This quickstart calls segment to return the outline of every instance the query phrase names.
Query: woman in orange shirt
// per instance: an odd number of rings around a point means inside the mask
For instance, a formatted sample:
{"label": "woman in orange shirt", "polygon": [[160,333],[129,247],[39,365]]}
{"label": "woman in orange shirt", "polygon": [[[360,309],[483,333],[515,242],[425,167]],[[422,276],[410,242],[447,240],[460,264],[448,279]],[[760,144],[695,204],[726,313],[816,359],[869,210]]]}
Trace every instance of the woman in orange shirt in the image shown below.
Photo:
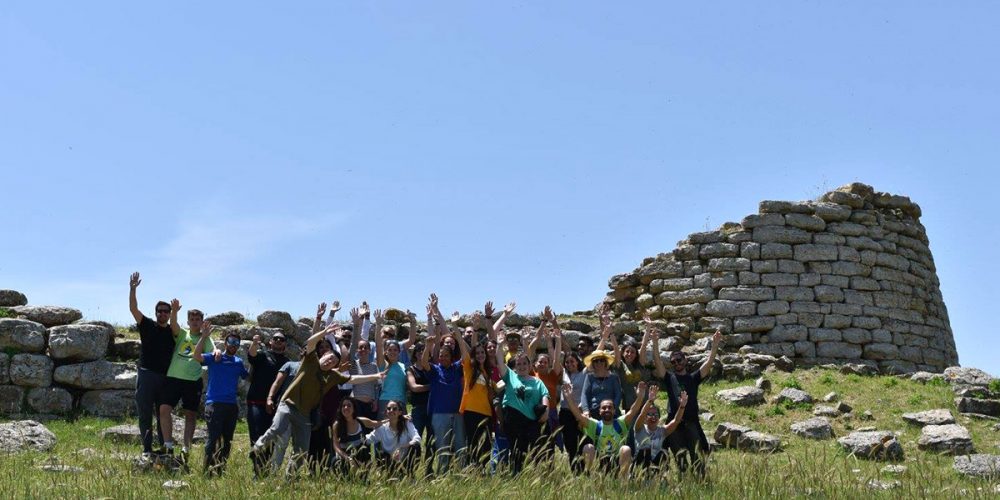
{"label": "woman in orange shirt", "polygon": [[[471,348],[460,336],[457,340],[462,353],[462,361],[464,380],[464,390],[459,410],[462,414],[468,440],[468,452],[472,463],[484,467],[489,464],[492,445],[491,436],[493,428],[493,408],[492,404],[496,391],[493,374],[496,370],[494,363],[487,355],[486,347],[478,343],[478,333],[471,335]],[[475,312],[472,323],[478,327],[481,322],[481,313]]]}

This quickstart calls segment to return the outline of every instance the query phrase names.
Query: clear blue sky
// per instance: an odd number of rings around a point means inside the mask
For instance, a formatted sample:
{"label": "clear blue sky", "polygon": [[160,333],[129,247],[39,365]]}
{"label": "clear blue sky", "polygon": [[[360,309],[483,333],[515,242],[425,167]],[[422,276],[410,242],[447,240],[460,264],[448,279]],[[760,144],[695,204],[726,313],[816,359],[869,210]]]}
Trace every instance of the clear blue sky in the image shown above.
{"label": "clear blue sky", "polygon": [[75,3],[4,2],[0,7],[0,176],[4,187],[0,287],[24,291],[32,303],[75,305],[89,318],[127,322],[128,273],[143,272],[140,303],[147,313],[156,299],[178,296],[187,307],[254,314],[269,308],[310,316],[319,301],[369,302],[421,310],[427,293],[437,290],[446,309],[472,310],[486,300],[517,300],[522,311],[589,309],[604,296],[610,275],[631,270],[646,256],[671,250],[686,234],[755,213],[760,199],[808,199],[847,182],[862,181],[884,191],[908,195],[922,207],[962,362],[1000,374],[1000,350],[992,344],[998,292],[997,167],[1000,163],[1000,7],[991,2],[805,2],[621,3],[575,2],[267,2]]}

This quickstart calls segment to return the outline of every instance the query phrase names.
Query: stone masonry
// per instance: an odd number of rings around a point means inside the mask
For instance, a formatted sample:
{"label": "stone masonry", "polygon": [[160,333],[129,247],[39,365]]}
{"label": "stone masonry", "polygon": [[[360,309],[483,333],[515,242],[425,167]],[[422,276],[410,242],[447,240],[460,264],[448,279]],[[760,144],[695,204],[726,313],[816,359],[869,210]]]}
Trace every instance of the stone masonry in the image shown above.
{"label": "stone masonry", "polygon": [[868,185],[854,183],[824,194],[817,202],[761,201],[758,214],[746,216],[741,223],[725,223],[718,230],[691,234],[671,252],[645,259],[639,269],[612,277],[606,301],[619,321],[639,319],[645,310],[668,333],[691,343],[718,327],[726,334],[725,350],[792,358],[797,365],[862,363],[892,374],[922,371],[940,372],[959,361],[925,228],[920,222],[921,208],[907,197],[878,192]]}

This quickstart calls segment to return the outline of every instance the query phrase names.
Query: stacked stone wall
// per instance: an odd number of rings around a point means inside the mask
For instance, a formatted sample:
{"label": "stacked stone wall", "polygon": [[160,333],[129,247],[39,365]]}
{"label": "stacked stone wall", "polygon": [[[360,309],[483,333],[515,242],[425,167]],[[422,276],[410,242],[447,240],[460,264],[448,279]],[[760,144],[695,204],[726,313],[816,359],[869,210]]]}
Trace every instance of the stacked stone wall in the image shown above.
{"label": "stacked stone wall", "polygon": [[610,278],[607,301],[620,322],[637,319],[646,311],[663,328],[688,344],[719,327],[726,336],[726,350],[791,358],[798,365],[862,363],[892,374],[922,370],[938,372],[959,362],[926,231],[920,222],[921,208],[907,197],[877,192],[870,186],[855,183],[824,194],[817,202],[761,201],[758,213],[747,216],[739,223],[725,223],[718,230],[691,234],[671,252],[645,259],[636,270]]}

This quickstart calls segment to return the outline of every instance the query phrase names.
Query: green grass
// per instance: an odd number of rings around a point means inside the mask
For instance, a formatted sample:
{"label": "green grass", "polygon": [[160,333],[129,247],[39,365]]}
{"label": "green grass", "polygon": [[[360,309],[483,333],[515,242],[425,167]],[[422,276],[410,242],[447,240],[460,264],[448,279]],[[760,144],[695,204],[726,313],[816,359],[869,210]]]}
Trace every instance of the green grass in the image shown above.
{"label": "green grass", "polygon": [[0,318],[12,318],[16,316],[16,315],[13,311],[8,308],[4,307],[0,307]]}
{"label": "green grass", "polygon": [[[138,446],[105,442],[99,439],[99,431],[119,422],[85,417],[74,422],[53,421],[46,424],[60,440],[49,453],[30,452],[0,457],[0,494],[12,498],[38,497],[55,498],[138,498],[174,496],[187,497],[319,498],[334,495],[339,498],[647,498],[763,498],[767,497],[856,498],[956,498],[965,491],[970,498],[988,498],[999,480],[988,481],[963,478],[952,470],[953,458],[920,451],[915,444],[921,431],[901,420],[901,413],[948,407],[971,433],[978,452],[998,453],[1000,433],[992,430],[993,422],[967,419],[956,414],[950,387],[898,379],[891,388],[886,381],[892,377],[859,377],[830,370],[816,369],[789,374],[765,374],[777,388],[792,380],[816,398],[833,389],[859,414],[870,409],[875,421],[831,419],[837,437],[846,435],[853,428],[868,426],[899,432],[908,471],[896,477],[881,473],[884,463],[861,460],[844,453],[835,440],[821,441],[806,440],[791,434],[790,424],[812,417],[811,405],[766,405],[744,408],[726,405],[713,396],[718,390],[746,385],[748,381],[707,380],[699,392],[701,410],[715,412],[716,418],[704,426],[710,436],[719,423],[731,422],[781,437],[784,451],[771,455],[757,455],[729,450],[717,451],[710,459],[710,480],[703,482],[690,478],[679,480],[675,470],[656,480],[621,480],[597,474],[589,477],[573,477],[560,454],[553,470],[532,469],[517,478],[485,476],[469,471],[428,480],[392,479],[375,472],[367,478],[305,477],[297,480],[273,479],[266,482],[254,481],[247,454],[248,442],[245,423],[238,426],[230,465],[224,477],[210,480],[197,471],[175,477],[164,473],[133,473],[127,460],[138,452]],[[51,462],[82,467],[86,470],[80,474],[48,473],[36,467]],[[901,487],[887,492],[870,490],[865,484],[871,480],[900,480]],[[160,486],[169,479],[187,480],[191,487],[179,493],[169,493]],[[202,461],[202,447],[197,444],[191,458],[196,465]],[[87,447],[91,452],[77,453]]]}

